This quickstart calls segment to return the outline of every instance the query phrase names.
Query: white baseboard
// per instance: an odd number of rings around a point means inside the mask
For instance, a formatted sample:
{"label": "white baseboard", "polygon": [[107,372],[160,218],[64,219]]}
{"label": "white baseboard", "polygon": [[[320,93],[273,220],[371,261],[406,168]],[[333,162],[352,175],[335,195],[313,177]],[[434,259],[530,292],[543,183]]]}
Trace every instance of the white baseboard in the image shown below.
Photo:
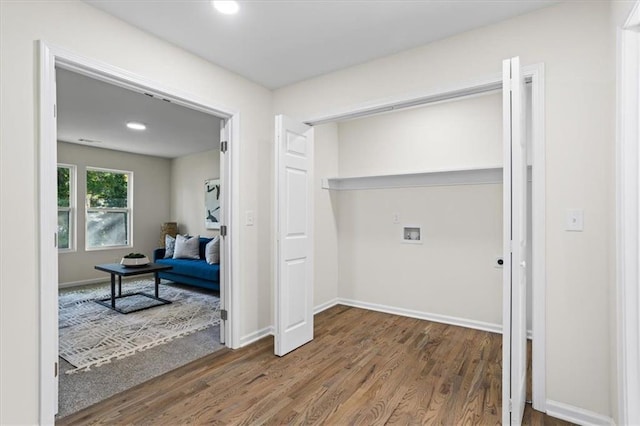
{"label": "white baseboard", "polygon": [[614,423],[612,418],[590,411],[567,404],[551,400],[547,400],[546,403],[547,415],[561,419],[575,424],[588,426],[613,425]]}
{"label": "white baseboard", "polygon": [[339,304],[341,299],[335,298],[331,300],[330,300],[315,307],[314,308],[314,315],[315,315],[323,311]]}
{"label": "white baseboard", "polygon": [[106,277],[96,278],[71,282],[61,283],[58,284],[58,288],[64,288],[80,286],[84,285],[101,283],[109,281],[109,277],[107,275]]}
{"label": "white baseboard", "polygon": [[262,329],[249,334],[240,338],[240,343],[239,347],[244,347],[253,343],[265,337],[270,335],[274,335],[274,326],[269,326]]}
{"label": "white baseboard", "polygon": [[[392,314],[442,323],[501,334],[503,327],[499,324],[495,324],[474,320],[437,314],[429,313],[401,308],[341,298],[335,298],[314,307],[314,315],[340,304],[348,306]],[[240,348],[255,342],[268,335],[274,335],[275,331],[275,326],[270,326],[244,336],[240,340]],[[532,333],[528,329],[526,338],[531,339]]]}
{"label": "white baseboard", "polygon": [[464,327],[501,334],[502,332],[502,326],[498,324],[494,324],[485,322],[455,317],[407,309],[371,303],[339,298],[337,303],[339,304],[381,312],[414,318],[432,321],[452,325]]}

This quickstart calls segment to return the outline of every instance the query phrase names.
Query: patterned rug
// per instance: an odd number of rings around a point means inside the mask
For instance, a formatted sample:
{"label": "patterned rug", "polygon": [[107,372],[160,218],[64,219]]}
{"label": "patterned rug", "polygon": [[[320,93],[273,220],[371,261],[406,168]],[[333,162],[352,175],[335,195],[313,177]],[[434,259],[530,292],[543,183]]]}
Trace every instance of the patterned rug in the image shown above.
{"label": "patterned rug", "polygon": [[[120,359],[220,323],[219,298],[211,294],[195,290],[191,291],[172,285],[160,284],[160,297],[172,301],[172,304],[164,305],[124,315],[94,302],[96,299],[107,298],[110,294],[109,284],[76,289],[61,290],[59,296],[59,355],[76,368],[66,371],[67,374],[85,370],[107,363],[114,359]],[[153,295],[154,289],[153,279],[123,282],[123,295],[142,291]],[[118,306],[125,301],[129,304],[127,310],[142,306],[137,304],[152,304],[157,302],[149,297],[133,297],[117,300]]]}

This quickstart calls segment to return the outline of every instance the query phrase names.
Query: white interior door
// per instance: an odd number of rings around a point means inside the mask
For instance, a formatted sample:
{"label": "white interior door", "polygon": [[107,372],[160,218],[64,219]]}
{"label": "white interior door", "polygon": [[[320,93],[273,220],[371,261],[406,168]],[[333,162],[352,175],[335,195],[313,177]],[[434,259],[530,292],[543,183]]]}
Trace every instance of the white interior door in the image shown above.
{"label": "white interior door", "polygon": [[276,213],[277,241],[275,303],[275,355],[283,356],[313,339],[313,151],[313,128],[282,115],[278,115],[275,122],[276,160]]}
{"label": "white interior door", "polygon": [[526,373],[527,367],[526,348],[526,263],[527,241],[526,237],[527,163],[524,111],[524,81],[518,57],[503,61],[503,94],[504,158],[504,210],[503,214],[504,226],[503,236],[504,246],[503,309],[503,424],[521,424],[524,410],[526,390]]}

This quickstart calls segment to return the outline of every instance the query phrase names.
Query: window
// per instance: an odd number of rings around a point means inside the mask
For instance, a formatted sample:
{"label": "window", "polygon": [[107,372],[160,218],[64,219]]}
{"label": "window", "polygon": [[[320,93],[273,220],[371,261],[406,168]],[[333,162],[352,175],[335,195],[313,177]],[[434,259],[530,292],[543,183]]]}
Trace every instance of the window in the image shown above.
{"label": "window", "polygon": [[58,245],[58,250],[62,252],[75,250],[75,223],[76,218],[75,209],[76,191],[75,193],[76,179],[76,167],[72,165],[59,164],[57,170],[57,189],[58,221],[57,231]]}
{"label": "window", "polygon": [[86,173],[86,250],[92,250],[110,248],[131,247],[131,232],[133,172],[115,170],[92,168],[88,167]]}

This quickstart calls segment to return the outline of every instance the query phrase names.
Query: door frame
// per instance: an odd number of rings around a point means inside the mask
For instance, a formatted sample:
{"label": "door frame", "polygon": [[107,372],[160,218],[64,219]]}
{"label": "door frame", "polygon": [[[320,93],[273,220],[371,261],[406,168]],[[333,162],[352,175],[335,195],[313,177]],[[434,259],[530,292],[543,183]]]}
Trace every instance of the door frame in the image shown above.
{"label": "door frame", "polygon": [[[544,62],[521,67],[526,81],[531,84],[531,121],[532,199],[532,237],[531,241],[532,251],[532,338],[535,342],[532,348],[532,396],[534,410],[547,412],[546,387],[546,183],[545,150],[545,75]],[[385,98],[348,107],[324,114],[313,116],[303,122],[311,126],[372,115],[399,109],[481,94],[502,89],[502,72],[487,77],[468,81],[429,91],[414,92],[404,96]]]}
{"label": "door frame", "polygon": [[56,203],[57,136],[56,99],[56,83],[55,68],[59,67],[130,90],[141,93],[150,93],[169,100],[173,103],[227,120],[228,132],[227,154],[220,157],[226,174],[220,178],[228,180],[223,202],[223,217],[227,218],[228,237],[221,240],[222,249],[227,253],[225,265],[221,265],[223,286],[221,305],[229,311],[228,320],[223,322],[226,347],[238,349],[240,342],[239,334],[240,326],[240,301],[236,290],[240,269],[240,260],[239,233],[239,194],[237,190],[240,169],[239,164],[240,116],[238,111],[228,107],[212,103],[191,93],[169,87],[145,77],[94,59],[80,55],[41,40],[37,42],[39,63],[38,110],[38,175],[37,180],[39,237],[38,241],[39,287],[40,299],[39,338],[40,351],[39,366],[39,416],[41,424],[52,424],[55,418],[57,403],[58,325],[58,268],[56,240],[57,224],[55,219]]}
{"label": "door frame", "polygon": [[636,2],[623,27],[617,30],[617,58],[616,98],[617,105],[616,126],[616,301],[617,343],[616,347],[618,404],[617,402],[618,424],[640,424],[640,408],[635,402],[640,400],[640,276],[639,266],[640,246],[640,181],[640,129],[639,125],[640,107],[640,84],[638,80],[640,75],[640,2]]}

